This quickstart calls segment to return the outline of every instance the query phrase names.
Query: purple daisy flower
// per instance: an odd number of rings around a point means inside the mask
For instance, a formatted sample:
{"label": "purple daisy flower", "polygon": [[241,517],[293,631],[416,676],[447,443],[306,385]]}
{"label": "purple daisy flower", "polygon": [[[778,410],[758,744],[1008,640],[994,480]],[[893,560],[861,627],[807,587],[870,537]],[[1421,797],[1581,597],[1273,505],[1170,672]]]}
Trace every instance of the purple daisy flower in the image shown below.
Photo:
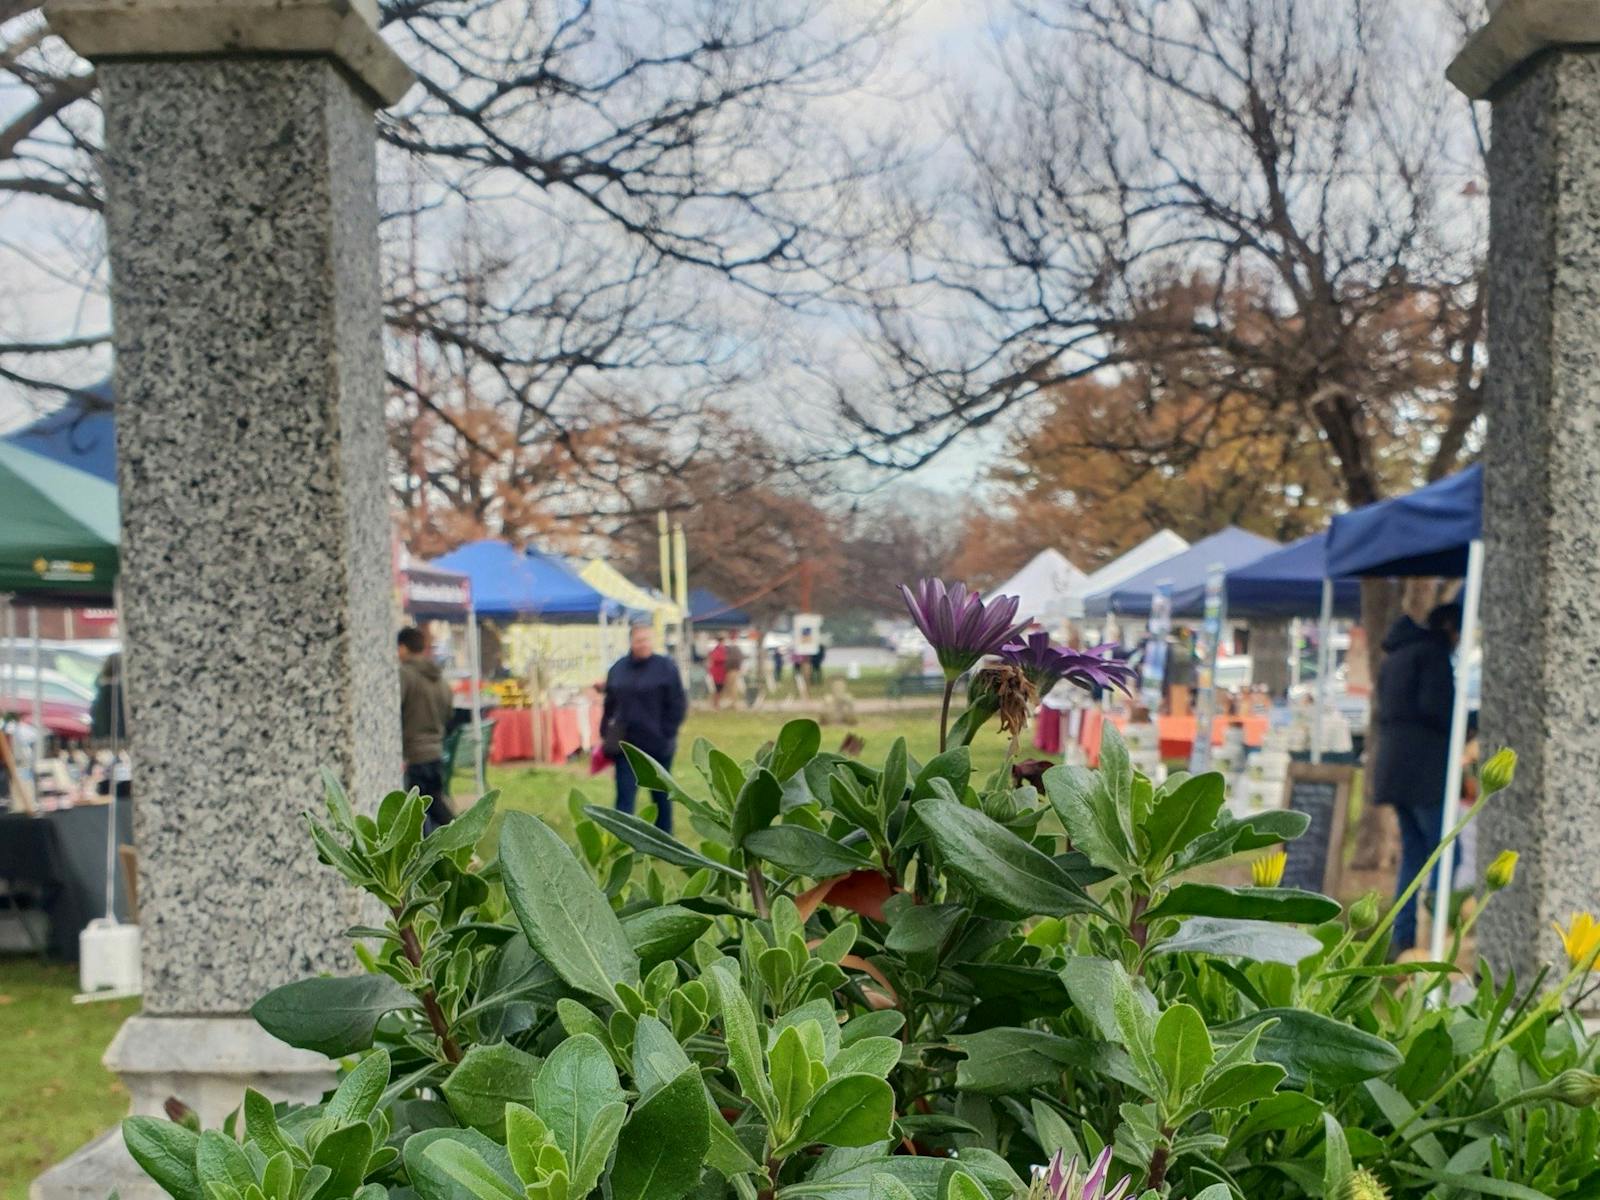
{"label": "purple daisy flower", "polygon": [[914,591],[902,584],[900,589],[913,620],[934,649],[947,680],[954,680],[986,655],[996,653],[1025,628],[1028,622],[1015,620],[1021,600],[1011,596],[996,596],[986,600],[960,582],[948,587],[939,579],[922,579]]}
{"label": "purple daisy flower", "polygon": [[1079,1160],[1075,1157],[1068,1163],[1060,1149],[1054,1154],[1049,1165],[1037,1174],[1030,1200],[1124,1200],[1132,1185],[1132,1176],[1126,1176],[1113,1188],[1108,1191],[1106,1187],[1112,1156],[1112,1147],[1107,1146],[1094,1161],[1086,1178],[1079,1179]]}
{"label": "purple daisy flower", "polygon": [[1109,658],[1109,645],[1086,652],[1072,650],[1051,644],[1048,633],[1036,632],[1019,641],[1008,642],[1000,652],[1004,660],[1020,668],[1043,697],[1062,679],[1084,689],[1113,688],[1127,692],[1136,672],[1133,667]]}

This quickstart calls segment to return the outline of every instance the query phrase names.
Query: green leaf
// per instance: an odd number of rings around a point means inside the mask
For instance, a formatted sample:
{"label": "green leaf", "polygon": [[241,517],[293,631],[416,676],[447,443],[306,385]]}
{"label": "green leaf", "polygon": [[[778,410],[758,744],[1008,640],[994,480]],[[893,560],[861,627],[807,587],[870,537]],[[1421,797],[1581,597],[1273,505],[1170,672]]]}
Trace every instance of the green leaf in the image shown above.
{"label": "green leaf", "polygon": [[1467,1175],[1405,1162],[1395,1162],[1396,1169],[1451,1189],[1458,1189],[1471,1194],[1505,1197],[1509,1200],[1553,1200],[1548,1194],[1516,1182],[1483,1175]]}
{"label": "green leaf", "polygon": [[443,1171],[428,1152],[442,1142],[455,1142],[471,1149],[515,1193],[520,1191],[522,1186],[516,1175],[506,1148],[473,1129],[449,1128],[431,1128],[414,1134],[407,1138],[402,1149],[402,1160],[413,1187],[423,1200],[461,1200],[470,1193]]}
{"label": "green leaf", "polygon": [[744,849],[756,858],[810,878],[819,879],[873,867],[871,860],[855,848],[845,846],[823,834],[793,824],[776,826],[752,833],[744,840]]}
{"label": "green leaf", "polygon": [[634,1083],[643,1098],[675,1079],[693,1064],[665,1024],[656,1017],[647,1015],[640,1018],[636,1026],[633,1053],[633,1069]]}
{"label": "green leaf", "polygon": [[544,1062],[534,1087],[532,1107],[549,1130],[551,1138],[566,1156],[569,1164],[576,1164],[582,1159],[593,1128],[606,1107],[624,1099],[615,1067],[605,1047],[592,1035],[580,1034],[561,1043]]}
{"label": "green leaf", "polygon": [[971,752],[968,746],[959,745],[936,756],[923,766],[912,784],[911,799],[913,803],[933,796],[932,780],[944,779],[958,798],[965,793],[971,774]]}
{"label": "green leaf", "polygon": [[1323,1187],[1325,1196],[1332,1197],[1340,1194],[1339,1187],[1355,1170],[1342,1125],[1331,1113],[1323,1113],[1323,1121],[1325,1138]]}
{"label": "green leaf", "polygon": [[1399,1051],[1390,1043],[1335,1020],[1301,1009],[1269,1008],[1216,1028],[1214,1034],[1229,1040],[1245,1035],[1264,1022],[1277,1022],[1261,1036],[1257,1055],[1260,1059],[1277,1063],[1286,1069],[1288,1086],[1295,1088],[1313,1087],[1320,1092],[1328,1092],[1387,1073],[1404,1061]]}
{"label": "green leaf", "polygon": [[387,1052],[379,1049],[363,1058],[344,1078],[326,1105],[324,1115],[338,1124],[366,1120],[376,1107],[389,1081],[390,1073],[390,1060]]}
{"label": "green leaf", "polygon": [[957,1169],[950,1177],[946,1185],[945,1200],[992,1200],[988,1192],[971,1176]]}
{"label": "green leaf", "polygon": [[[872,1177],[869,1185],[868,1200],[917,1200],[916,1195],[901,1182],[889,1175],[879,1174]],[[822,1193],[810,1193],[817,1196]]]}
{"label": "green leaf", "polygon": [[1051,858],[989,818],[952,800],[936,798],[919,802],[915,811],[926,825],[948,869],[979,894],[1018,915],[1064,916],[1075,913],[1106,914],[1068,874]]}
{"label": "green leaf", "polygon": [[1175,887],[1145,912],[1144,917],[1147,924],[1163,917],[1194,916],[1318,924],[1334,919],[1342,910],[1337,901],[1317,893],[1285,888],[1228,887],[1212,884],[1184,883]]}
{"label": "green leaf", "polygon": [[572,1167],[570,1175],[571,1194],[580,1197],[588,1195],[598,1184],[613,1150],[617,1145],[627,1114],[627,1105],[621,1101],[615,1101],[604,1105],[598,1110],[587,1132],[582,1153]]}
{"label": "green leaf", "polygon": [[289,1151],[289,1143],[279,1128],[273,1102],[257,1091],[247,1088],[243,1104],[243,1113],[247,1138],[270,1156]]}
{"label": "green leaf", "polygon": [[1155,1060],[1167,1082],[1169,1098],[1176,1104],[1201,1082],[1213,1063],[1215,1055],[1204,1020],[1198,1010],[1186,1003],[1178,1003],[1164,1011],[1155,1026],[1153,1045]]}
{"label": "green leaf", "polygon": [[611,1200],[679,1200],[697,1184],[710,1143],[709,1114],[700,1074],[690,1069],[637,1105],[623,1128],[608,1181]]}
{"label": "green leaf", "polygon": [[839,1029],[841,1044],[845,1047],[865,1038],[877,1036],[894,1036],[904,1027],[905,1015],[894,1008],[862,1013],[845,1022]]}
{"label": "green leaf", "polygon": [[908,769],[906,740],[901,736],[895,740],[887,756],[879,782],[878,812],[886,817],[903,799],[907,785]]}
{"label": "green leaf", "polygon": [[427,1147],[426,1156],[441,1174],[458,1184],[470,1195],[480,1200],[526,1200],[523,1195],[512,1187],[472,1148],[461,1142],[453,1140],[440,1140]]}
{"label": "green leaf", "polygon": [[870,1037],[856,1041],[841,1049],[828,1064],[830,1073],[837,1075],[856,1073],[870,1074],[885,1077],[898,1065],[904,1048],[902,1043],[895,1037]]}
{"label": "green leaf", "polygon": [[264,1030],[290,1045],[339,1059],[371,1048],[379,1020],[390,1012],[422,1008],[418,999],[387,975],[369,974],[342,978],[309,978],[275,988],[255,1003],[250,1012]]}
{"label": "green leaf", "polygon": [[1083,853],[1096,865],[1122,873],[1130,873],[1133,867],[1133,854],[1127,829],[1103,774],[1082,767],[1059,765],[1046,771],[1043,778],[1045,794],[1066,829],[1075,849]]}
{"label": "green leaf", "polygon": [[418,854],[408,869],[408,878],[418,879],[435,863],[445,856],[474,849],[489,827],[499,794],[496,789],[484,794],[468,811],[457,816],[422,839]]}
{"label": "green leaf", "polygon": [[863,1074],[846,1074],[830,1079],[816,1094],[805,1113],[792,1144],[798,1146],[816,1144],[851,1147],[872,1146],[888,1138],[893,1117],[894,1094],[888,1083],[880,1077]]}
{"label": "green leaf", "polygon": [[1020,1094],[1036,1088],[1054,1089],[1059,1086],[1063,1071],[1082,1062],[1087,1053],[1084,1043],[1040,1030],[1024,1028],[996,1028],[950,1038],[952,1045],[966,1056],[957,1066],[957,1086],[959,1090],[987,1094]]}
{"label": "green leaf", "polygon": [[326,1166],[331,1174],[314,1194],[311,1200],[331,1200],[352,1196],[361,1186],[374,1146],[374,1129],[369,1123],[363,1122],[340,1127],[326,1136],[318,1145],[312,1157],[313,1166]]}
{"label": "green leaf", "polygon": [[236,1189],[241,1196],[257,1183],[256,1172],[242,1147],[230,1137],[214,1130],[205,1130],[199,1136],[195,1159],[196,1173],[208,1188],[218,1183],[224,1183]]}
{"label": "green leaf", "polygon": [[920,904],[905,907],[893,921],[884,943],[886,948],[896,953],[908,956],[937,954],[968,912],[964,907],[956,905],[932,905]]}
{"label": "green leaf", "polygon": [[1180,871],[1223,859],[1233,855],[1290,841],[1302,835],[1309,826],[1310,819],[1307,814],[1284,809],[1256,813],[1238,820],[1224,813],[1214,830],[1197,838],[1179,851],[1174,861],[1174,870]]}
{"label": "green leaf", "polygon": [[505,1106],[509,1103],[531,1104],[541,1060],[504,1042],[470,1047],[440,1087],[452,1113],[461,1123],[503,1140],[505,1133]]}
{"label": "green leaf", "polygon": [[522,812],[507,813],[500,834],[500,865],[507,897],[529,942],[564,981],[573,987],[622,1008],[614,983],[638,984],[639,962],[614,911],[604,895],[558,835],[539,819]]}
{"label": "green leaf", "polygon": [[807,1055],[799,1029],[791,1025],[779,1033],[768,1055],[769,1074],[783,1128],[786,1132],[805,1109],[817,1087],[812,1074],[812,1061]]}
{"label": "green leaf", "polygon": [[626,938],[639,959],[642,968],[647,969],[684,953],[712,924],[712,919],[706,914],[695,912],[680,905],[662,905],[628,914],[620,919]]}
{"label": "green leaf", "polygon": [[733,813],[739,793],[743,789],[745,778],[742,769],[729,755],[715,748],[709,748],[707,756],[707,768],[714,796],[730,815]]}
{"label": "green leaf", "polygon": [[1069,1160],[1075,1158],[1082,1162],[1088,1161],[1066,1121],[1055,1108],[1038,1099],[1033,1099],[1030,1108],[1033,1119],[1036,1138],[1046,1159],[1060,1151]]}
{"label": "green leaf", "polygon": [[1149,866],[1158,867],[1194,840],[1212,829],[1225,801],[1226,790],[1224,777],[1219,773],[1209,772],[1190,777],[1158,796],[1144,830],[1149,847],[1144,860]]}
{"label": "green leaf", "polygon": [[721,1015],[730,1068],[739,1082],[743,1093],[767,1119],[769,1126],[775,1123],[777,1116],[776,1099],[764,1069],[762,1047],[753,1011],[733,969],[713,966],[702,974],[702,981],[708,981]]}
{"label": "green leaf", "polygon": [[596,805],[585,805],[582,810],[585,816],[637,851],[690,870],[705,869],[743,880],[743,874],[727,864],[717,862],[695,851],[651,823],[632,815]]}
{"label": "green leaf", "polygon": [[1194,917],[1184,921],[1174,936],[1160,942],[1151,952],[1158,954],[1192,953],[1241,958],[1259,962],[1274,962],[1292,966],[1323,949],[1322,943],[1303,930],[1269,922],[1205,917]]}
{"label": "green leaf", "polygon": [[747,779],[737,797],[733,819],[732,838],[734,847],[743,847],[748,837],[755,832],[767,829],[778,816],[782,799],[782,786],[772,772],[762,767]]}
{"label": "green leaf", "polygon": [[1202,1112],[1244,1107],[1273,1095],[1287,1073],[1276,1063],[1240,1063],[1222,1070],[1206,1081],[1196,1101],[1197,1106]]}
{"label": "green leaf", "polygon": [[1116,1013],[1115,1004],[1118,996],[1135,997],[1134,986],[1121,963],[1087,955],[1078,955],[1068,959],[1059,973],[1075,1007],[1083,1013],[1103,1040],[1114,1043],[1121,1041],[1121,1028]]}
{"label": "green leaf", "polygon": [[816,756],[820,748],[822,733],[817,721],[802,718],[789,721],[782,727],[776,740],[768,768],[781,784],[801,770]]}

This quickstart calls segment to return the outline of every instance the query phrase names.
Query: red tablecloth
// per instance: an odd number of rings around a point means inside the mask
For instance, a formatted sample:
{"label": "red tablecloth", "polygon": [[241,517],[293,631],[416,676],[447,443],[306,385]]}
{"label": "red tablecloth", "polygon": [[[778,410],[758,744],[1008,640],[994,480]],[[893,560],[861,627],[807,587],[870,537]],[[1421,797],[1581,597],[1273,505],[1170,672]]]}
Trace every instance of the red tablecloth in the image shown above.
{"label": "red tablecloth", "polygon": [[[542,762],[563,763],[585,746],[581,709],[574,705],[554,708],[496,709],[489,714],[495,719],[489,758],[490,763],[534,760],[542,742]],[[599,738],[599,706],[590,705],[588,709],[588,744]],[[538,717],[541,737],[536,743],[534,721]]]}

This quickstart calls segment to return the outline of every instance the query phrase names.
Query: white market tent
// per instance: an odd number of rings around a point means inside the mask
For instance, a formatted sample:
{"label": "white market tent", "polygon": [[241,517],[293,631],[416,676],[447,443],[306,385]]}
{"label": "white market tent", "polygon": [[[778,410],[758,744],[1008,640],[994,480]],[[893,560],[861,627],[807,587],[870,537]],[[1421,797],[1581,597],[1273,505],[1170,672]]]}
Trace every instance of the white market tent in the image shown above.
{"label": "white market tent", "polygon": [[1019,615],[1030,616],[1041,625],[1056,626],[1081,616],[1083,609],[1084,584],[1088,576],[1057,550],[1048,548],[1041,551],[1009,579],[991,590],[996,594],[1016,596],[1021,600]]}

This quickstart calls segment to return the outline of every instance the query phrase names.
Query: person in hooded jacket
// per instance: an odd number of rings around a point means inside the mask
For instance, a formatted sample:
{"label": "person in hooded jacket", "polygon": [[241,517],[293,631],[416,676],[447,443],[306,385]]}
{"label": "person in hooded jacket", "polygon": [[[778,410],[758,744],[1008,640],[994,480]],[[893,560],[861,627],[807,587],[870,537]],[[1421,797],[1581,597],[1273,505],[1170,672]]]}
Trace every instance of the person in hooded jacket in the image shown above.
{"label": "person in hooded jacket", "polygon": [[[1442,798],[1447,778],[1450,734],[1454,701],[1453,651],[1459,639],[1462,612],[1459,604],[1443,604],[1430,611],[1425,627],[1406,615],[1396,621],[1382,642],[1386,655],[1379,671],[1377,687],[1378,748],[1369,789],[1373,801],[1395,808],[1402,844],[1397,892],[1408,886],[1442,839]],[[1395,918],[1392,946],[1398,953],[1409,949],[1416,943],[1416,895]]]}
{"label": "person in hooded jacket", "polygon": [[[637,778],[622,748],[624,743],[634,745],[668,769],[676,752],[678,733],[687,713],[687,698],[676,663],[654,652],[653,629],[649,624],[635,624],[630,631],[630,651],[611,666],[605,682],[601,730],[605,755],[615,763],[616,810],[630,815],[634,812],[638,788]],[[656,826],[669,833],[672,828],[672,808],[668,794],[655,790]]]}
{"label": "person in hooded jacket", "polygon": [[443,747],[445,731],[454,707],[453,694],[438,665],[429,657],[426,636],[417,627],[407,627],[398,633],[397,650],[400,666],[402,745],[405,767],[404,782],[407,790],[415,788],[430,801],[424,820],[424,834],[450,822],[452,815],[446,797],[447,788],[443,770]]}

